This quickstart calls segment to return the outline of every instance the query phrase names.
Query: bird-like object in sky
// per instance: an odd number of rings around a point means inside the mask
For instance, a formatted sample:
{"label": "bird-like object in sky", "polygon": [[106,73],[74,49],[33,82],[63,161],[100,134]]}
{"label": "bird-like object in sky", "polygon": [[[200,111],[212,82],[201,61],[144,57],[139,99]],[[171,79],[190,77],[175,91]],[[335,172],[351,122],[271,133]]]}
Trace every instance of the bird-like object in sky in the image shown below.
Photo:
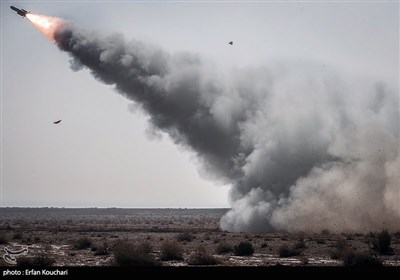
{"label": "bird-like object in sky", "polygon": [[54,124],[58,124],[62,121],[60,120],[53,122]]}
{"label": "bird-like object in sky", "polygon": [[231,41],[227,44],[233,45],[233,41]]}

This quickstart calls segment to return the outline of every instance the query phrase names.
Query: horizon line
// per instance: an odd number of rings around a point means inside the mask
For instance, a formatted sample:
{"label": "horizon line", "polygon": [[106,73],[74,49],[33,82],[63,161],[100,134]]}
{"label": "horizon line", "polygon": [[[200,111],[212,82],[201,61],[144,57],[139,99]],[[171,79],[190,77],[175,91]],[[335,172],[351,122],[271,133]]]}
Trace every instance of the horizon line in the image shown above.
{"label": "horizon line", "polygon": [[150,209],[201,209],[230,209],[232,208],[222,207],[73,207],[53,206],[1,206],[0,209],[9,208],[34,208],[38,209],[43,208],[49,209],[47,208],[56,209]]}

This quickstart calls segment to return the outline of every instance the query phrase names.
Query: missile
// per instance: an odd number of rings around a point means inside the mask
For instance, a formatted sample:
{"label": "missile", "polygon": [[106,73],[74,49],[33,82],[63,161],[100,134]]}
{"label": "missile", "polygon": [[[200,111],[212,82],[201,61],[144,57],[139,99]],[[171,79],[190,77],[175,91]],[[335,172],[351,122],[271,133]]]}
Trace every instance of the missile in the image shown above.
{"label": "missile", "polygon": [[13,6],[11,6],[9,7],[13,10],[19,15],[23,17],[25,17],[27,13],[28,13],[30,12],[23,9],[19,9]]}

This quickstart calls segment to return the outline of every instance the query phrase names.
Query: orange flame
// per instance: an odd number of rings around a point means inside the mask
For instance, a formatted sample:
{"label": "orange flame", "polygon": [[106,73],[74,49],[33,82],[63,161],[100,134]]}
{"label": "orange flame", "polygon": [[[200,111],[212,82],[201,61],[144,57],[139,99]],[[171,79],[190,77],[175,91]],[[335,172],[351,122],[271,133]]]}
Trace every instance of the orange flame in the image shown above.
{"label": "orange flame", "polygon": [[58,28],[65,22],[63,19],[52,17],[35,14],[29,13],[26,16],[36,28],[51,40],[54,41],[54,34],[57,29]]}

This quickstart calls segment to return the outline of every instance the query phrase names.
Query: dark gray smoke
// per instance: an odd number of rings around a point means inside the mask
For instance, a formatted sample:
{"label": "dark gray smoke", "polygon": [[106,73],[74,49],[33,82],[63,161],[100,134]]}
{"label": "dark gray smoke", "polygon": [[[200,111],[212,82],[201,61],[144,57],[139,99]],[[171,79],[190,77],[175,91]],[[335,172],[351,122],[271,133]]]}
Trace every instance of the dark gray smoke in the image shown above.
{"label": "dark gray smoke", "polygon": [[151,125],[169,134],[175,143],[190,148],[196,152],[203,168],[215,179],[231,184],[232,209],[221,219],[221,228],[231,231],[262,231],[278,229],[312,231],[327,229],[334,231],[351,230],[400,229],[399,140],[399,99],[396,88],[392,88],[385,84],[366,81],[347,83],[338,75],[323,69],[320,65],[277,63],[268,67],[219,72],[213,65],[208,65],[197,55],[186,53],[170,54],[158,48],[137,41],[127,42],[118,34],[107,37],[71,26],[64,27],[55,32],[55,40],[60,49],[71,54],[73,69],[88,68],[95,78],[107,84],[113,85],[120,94],[133,101],[149,114]]}

